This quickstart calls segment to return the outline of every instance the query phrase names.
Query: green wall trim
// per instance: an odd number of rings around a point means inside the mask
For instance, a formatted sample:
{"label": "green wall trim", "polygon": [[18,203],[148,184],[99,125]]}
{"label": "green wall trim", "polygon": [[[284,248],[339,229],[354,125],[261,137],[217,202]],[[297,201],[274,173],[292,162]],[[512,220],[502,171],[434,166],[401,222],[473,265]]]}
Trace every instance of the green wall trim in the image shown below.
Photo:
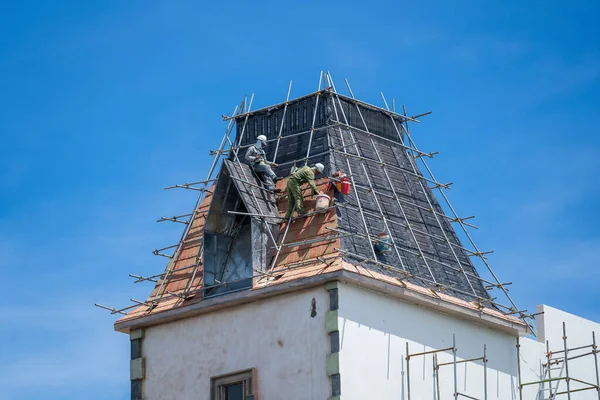
{"label": "green wall trim", "polygon": [[142,357],[138,358],[137,358],[130,361],[130,380],[143,380],[145,377],[145,359]]}
{"label": "green wall trim", "polygon": [[138,329],[130,331],[130,340],[142,339],[144,336],[144,330],[142,329]]}
{"label": "green wall trim", "polygon": [[325,329],[328,334],[335,331],[338,331],[338,310],[330,310],[326,312],[325,325]]}
{"label": "green wall trim", "polygon": [[340,353],[339,352],[337,353],[332,353],[327,355],[326,358],[326,372],[328,376],[334,375],[340,373],[339,368],[340,370],[340,362],[339,357]]}

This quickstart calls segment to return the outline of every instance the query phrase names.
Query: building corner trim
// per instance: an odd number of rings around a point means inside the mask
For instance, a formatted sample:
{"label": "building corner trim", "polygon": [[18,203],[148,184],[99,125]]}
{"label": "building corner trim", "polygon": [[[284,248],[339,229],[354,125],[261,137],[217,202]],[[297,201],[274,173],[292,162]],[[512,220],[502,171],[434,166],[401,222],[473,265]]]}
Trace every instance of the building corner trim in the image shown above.
{"label": "building corner trim", "polygon": [[341,386],[340,363],[340,350],[339,339],[340,335],[339,328],[339,293],[338,289],[339,281],[333,281],[325,284],[324,288],[328,291],[329,297],[329,309],[326,313],[325,324],[325,331],[328,335],[330,340],[330,353],[326,355],[325,366],[326,364],[326,372],[331,384],[331,395],[328,400],[341,400]]}
{"label": "building corner trim", "polygon": [[130,400],[143,400],[142,390],[143,381],[145,378],[145,374],[146,370],[145,365],[145,358],[143,357],[142,346],[145,332],[144,329],[137,329],[130,331],[130,342],[131,346],[130,367],[131,395]]}

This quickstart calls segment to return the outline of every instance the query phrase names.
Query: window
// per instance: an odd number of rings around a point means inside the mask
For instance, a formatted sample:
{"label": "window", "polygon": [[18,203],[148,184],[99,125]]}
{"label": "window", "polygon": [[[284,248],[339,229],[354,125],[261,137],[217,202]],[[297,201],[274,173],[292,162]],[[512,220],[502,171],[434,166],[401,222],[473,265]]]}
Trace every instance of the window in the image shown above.
{"label": "window", "polygon": [[211,378],[211,400],[256,400],[254,387],[255,381],[255,369],[251,369],[234,373]]}

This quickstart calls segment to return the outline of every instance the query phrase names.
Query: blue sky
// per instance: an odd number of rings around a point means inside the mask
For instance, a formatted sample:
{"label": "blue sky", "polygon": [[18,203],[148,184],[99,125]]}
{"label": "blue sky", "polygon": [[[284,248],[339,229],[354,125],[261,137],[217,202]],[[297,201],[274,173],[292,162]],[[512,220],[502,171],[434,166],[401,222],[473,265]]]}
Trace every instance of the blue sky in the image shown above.
{"label": "blue sky", "polygon": [[328,69],[341,87],[344,78],[349,79],[358,98],[380,105],[379,91],[407,106],[409,114],[434,111],[412,130],[421,150],[441,152],[431,164],[439,180],[455,182],[449,196],[460,215],[476,215],[474,238],[483,250],[494,249],[489,262],[502,280],[514,282],[510,293],[523,309],[543,303],[599,321],[600,235],[599,221],[600,108],[600,4],[596,1],[508,1],[498,2],[463,1],[447,2],[326,2],[316,5],[287,5],[283,2],[212,2],[210,6],[192,1],[76,1],[0,2],[0,265],[3,293],[0,303],[0,399],[128,399],[128,336],[112,332],[113,317],[92,303],[127,306],[130,298],[144,299],[152,287],[133,283],[127,273],[153,274],[162,271],[164,259],[151,255],[151,250],[176,243],[181,225],[154,222],[161,216],[188,213],[195,202],[195,192],[162,190],[166,185],[204,179],[211,161],[207,149],[217,148],[225,127],[220,116],[231,112],[245,94],[256,93],[256,107],[284,100],[289,79],[293,79],[292,97],[316,90],[320,70]]}

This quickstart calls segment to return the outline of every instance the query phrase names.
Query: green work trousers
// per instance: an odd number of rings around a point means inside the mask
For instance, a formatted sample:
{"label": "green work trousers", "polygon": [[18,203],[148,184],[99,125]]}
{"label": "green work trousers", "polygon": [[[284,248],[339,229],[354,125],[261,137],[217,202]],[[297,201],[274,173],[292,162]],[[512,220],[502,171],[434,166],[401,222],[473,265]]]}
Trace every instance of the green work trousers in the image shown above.
{"label": "green work trousers", "polygon": [[301,184],[293,178],[289,178],[287,184],[287,189],[288,205],[286,214],[285,218],[287,219],[292,216],[295,208],[298,212],[302,212],[303,208],[303,197],[301,188]]}

